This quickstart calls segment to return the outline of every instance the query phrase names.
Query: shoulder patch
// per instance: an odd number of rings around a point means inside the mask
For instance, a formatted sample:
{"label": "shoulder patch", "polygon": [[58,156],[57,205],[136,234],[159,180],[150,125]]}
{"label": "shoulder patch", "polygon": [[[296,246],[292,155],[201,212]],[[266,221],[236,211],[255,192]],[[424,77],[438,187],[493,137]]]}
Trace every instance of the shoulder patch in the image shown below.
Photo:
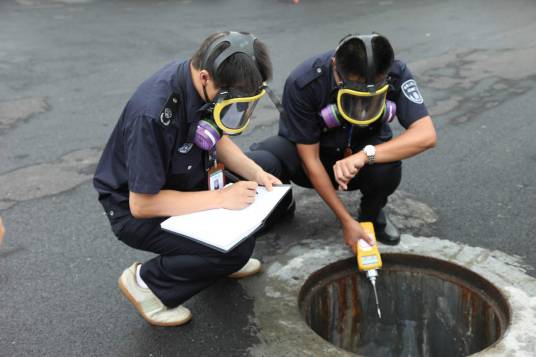
{"label": "shoulder patch", "polygon": [[163,108],[160,115],[160,122],[163,126],[167,127],[176,119],[179,108],[179,96],[176,94],[172,94],[168,99]]}
{"label": "shoulder patch", "polygon": [[417,104],[422,104],[424,101],[415,81],[415,80],[411,79],[406,81],[401,85],[401,89],[405,97],[411,101]]}

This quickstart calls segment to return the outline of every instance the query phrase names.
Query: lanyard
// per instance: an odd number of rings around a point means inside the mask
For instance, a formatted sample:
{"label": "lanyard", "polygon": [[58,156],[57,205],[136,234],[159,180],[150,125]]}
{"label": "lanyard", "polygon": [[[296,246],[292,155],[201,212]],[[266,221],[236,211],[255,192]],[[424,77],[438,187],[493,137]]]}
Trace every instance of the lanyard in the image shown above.
{"label": "lanyard", "polygon": [[351,148],[351,144],[353,131],[354,126],[352,125],[350,125],[350,128],[348,132],[347,141],[347,148]]}
{"label": "lanyard", "polygon": [[206,165],[206,171],[207,171],[211,168],[216,166],[217,164],[217,156],[216,149],[215,147],[210,150],[206,151],[206,162],[205,167]]}
{"label": "lanyard", "polygon": [[351,156],[353,153],[351,148],[351,144],[353,131],[354,126],[352,125],[350,125],[350,129],[348,131],[347,141],[347,145],[345,149],[344,150],[343,157],[345,158]]}

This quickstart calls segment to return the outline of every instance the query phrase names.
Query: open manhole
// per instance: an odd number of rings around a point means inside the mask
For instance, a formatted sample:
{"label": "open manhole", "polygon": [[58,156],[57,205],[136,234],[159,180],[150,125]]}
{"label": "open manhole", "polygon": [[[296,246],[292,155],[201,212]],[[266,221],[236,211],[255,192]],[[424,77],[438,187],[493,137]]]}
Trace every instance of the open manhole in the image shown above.
{"label": "open manhole", "polygon": [[486,279],[458,265],[434,258],[408,254],[382,254],[383,266],[376,281],[382,318],[378,318],[372,286],[363,273],[358,272],[355,258],[340,261],[327,266],[313,273],[304,284],[299,295],[299,306],[306,323],[319,335],[331,343],[345,350],[367,356],[466,356],[485,349],[501,338],[510,322],[510,307],[502,293]]}

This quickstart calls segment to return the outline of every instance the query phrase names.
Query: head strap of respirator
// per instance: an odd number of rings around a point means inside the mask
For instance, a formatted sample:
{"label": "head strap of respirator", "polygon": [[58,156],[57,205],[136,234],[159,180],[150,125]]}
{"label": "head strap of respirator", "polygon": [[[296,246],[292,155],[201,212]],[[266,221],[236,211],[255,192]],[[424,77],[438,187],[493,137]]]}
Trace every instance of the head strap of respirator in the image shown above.
{"label": "head strap of respirator", "polygon": [[[256,59],[254,53],[254,42],[257,38],[251,34],[246,34],[234,31],[230,31],[229,33],[219,37],[212,42],[205,52],[205,56],[201,62],[201,68],[206,70],[213,75],[214,75],[225,60],[237,53],[245,53],[256,65]],[[214,58],[211,58],[215,50],[224,42],[230,43],[227,48]]]}

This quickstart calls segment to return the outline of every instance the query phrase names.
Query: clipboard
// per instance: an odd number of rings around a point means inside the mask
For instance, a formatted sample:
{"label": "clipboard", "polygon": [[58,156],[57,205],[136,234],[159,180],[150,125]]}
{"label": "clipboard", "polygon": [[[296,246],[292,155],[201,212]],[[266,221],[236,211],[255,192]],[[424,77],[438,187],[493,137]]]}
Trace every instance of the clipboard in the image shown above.
{"label": "clipboard", "polygon": [[258,187],[256,199],[251,205],[241,210],[232,210],[221,208],[201,211],[183,215],[170,217],[161,223],[161,229],[177,235],[179,239],[182,238],[189,239],[221,252],[226,253],[230,251],[244,240],[250,237],[262,228],[267,218],[290,189],[291,185],[279,185],[273,186],[273,190],[269,192],[263,187]]}

